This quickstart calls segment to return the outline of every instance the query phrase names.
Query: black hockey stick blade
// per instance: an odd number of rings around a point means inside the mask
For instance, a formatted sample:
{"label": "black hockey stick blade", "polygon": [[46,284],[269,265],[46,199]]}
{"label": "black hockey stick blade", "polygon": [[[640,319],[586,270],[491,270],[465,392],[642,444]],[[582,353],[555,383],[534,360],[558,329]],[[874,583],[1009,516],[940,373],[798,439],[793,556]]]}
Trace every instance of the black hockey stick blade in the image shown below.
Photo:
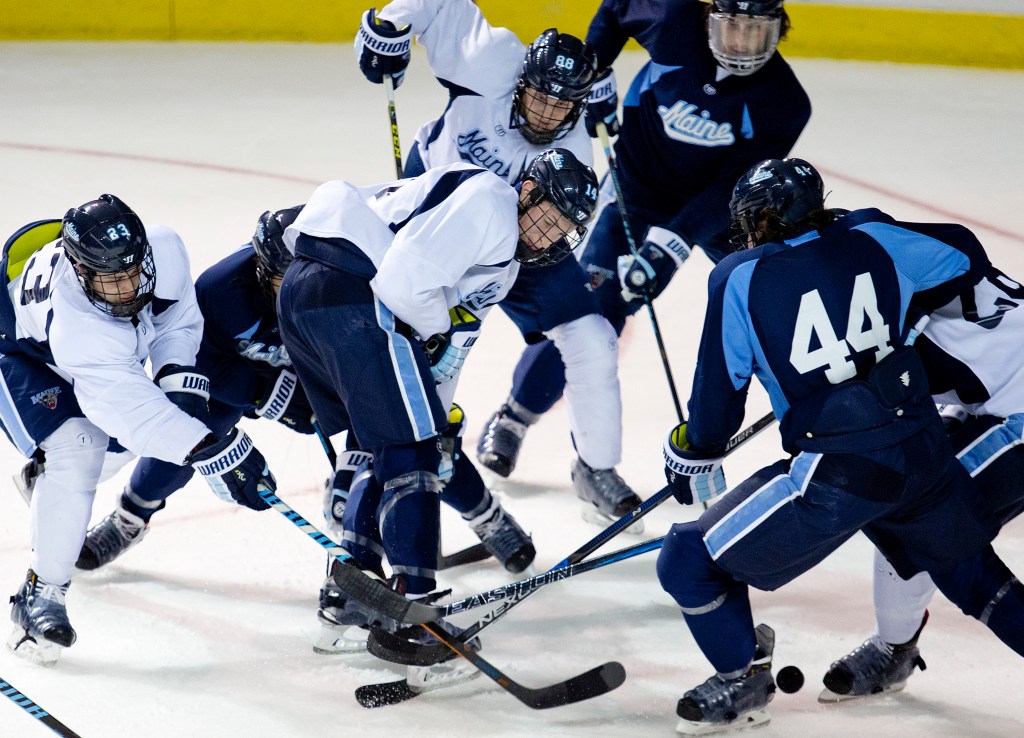
{"label": "black hockey stick blade", "polygon": [[397,681],[386,682],[361,686],[355,690],[355,697],[360,706],[370,709],[398,704],[417,697],[420,693],[411,688],[405,678]]}
{"label": "black hockey stick blade", "polygon": [[492,555],[486,548],[482,542],[456,552],[450,555],[442,555],[439,561],[438,570],[444,570],[468,564],[486,560]]}

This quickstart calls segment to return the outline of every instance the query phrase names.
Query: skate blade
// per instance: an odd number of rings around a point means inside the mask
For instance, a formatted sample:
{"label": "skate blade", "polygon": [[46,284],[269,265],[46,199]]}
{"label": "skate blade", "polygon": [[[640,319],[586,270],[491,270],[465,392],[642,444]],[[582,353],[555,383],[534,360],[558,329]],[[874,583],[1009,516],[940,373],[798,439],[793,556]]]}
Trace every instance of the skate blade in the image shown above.
{"label": "skate blade", "polygon": [[[581,516],[584,521],[598,526],[602,528],[606,528],[617,522],[619,519],[601,512],[591,504],[587,503],[581,503]],[[622,533],[635,536],[639,536],[644,533],[645,527],[643,520],[638,520],[631,525],[623,530]]]}
{"label": "skate blade", "polygon": [[7,641],[7,648],[18,657],[35,664],[48,667],[56,664],[60,657],[61,647],[44,639],[36,639],[23,628],[17,626]]}
{"label": "skate blade", "polygon": [[366,652],[367,644],[368,630],[357,626],[331,626],[321,623],[321,630],[313,645],[313,651],[318,654],[329,655],[360,653]]}
{"label": "skate blade", "polygon": [[462,659],[454,660],[426,666],[411,666],[407,668],[407,682],[410,689],[418,694],[449,687],[464,683],[476,678],[480,675],[480,671],[471,663]]}
{"label": "skate blade", "polygon": [[818,697],[818,702],[825,704],[832,704],[854,700],[870,698],[902,691],[906,685],[906,680],[892,685],[880,691],[869,694],[838,694],[824,687]]}
{"label": "skate blade", "polygon": [[681,719],[676,727],[676,732],[683,735],[692,736],[702,736],[745,729],[767,724],[770,720],[770,715],[766,709],[751,711],[740,716],[735,720],[725,723],[695,722]]}

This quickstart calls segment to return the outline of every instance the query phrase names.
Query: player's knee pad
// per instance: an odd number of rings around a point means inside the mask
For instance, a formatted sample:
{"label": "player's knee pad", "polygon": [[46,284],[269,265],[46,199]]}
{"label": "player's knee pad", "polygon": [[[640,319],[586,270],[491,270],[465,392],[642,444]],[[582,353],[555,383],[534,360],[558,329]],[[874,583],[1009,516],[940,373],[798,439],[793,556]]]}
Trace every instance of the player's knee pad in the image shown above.
{"label": "player's knee pad", "polygon": [[724,598],[733,583],[733,579],[713,561],[703,541],[702,535],[696,521],[673,525],[666,537],[657,561],[657,572],[661,585],[685,611],[693,611],[705,608],[712,608]]}
{"label": "player's knee pad", "polygon": [[941,592],[967,615],[981,620],[995,605],[1000,592],[1004,590],[1008,583],[1015,581],[1014,576],[991,547],[987,546],[983,551],[970,559],[942,572],[930,572],[934,582]]}
{"label": "player's knee pad", "polygon": [[418,471],[429,472],[436,475],[440,462],[441,451],[440,435],[431,438],[411,443],[385,446],[373,449],[374,472],[377,479],[385,488],[391,480]]}
{"label": "player's knee pad", "polygon": [[547,332],[547,336],[553,340],[561,355],[565,367],[566,379],[569,384],[588,385],[602,385],[617,381],[618,340],[613,328],[606,318],[598,314],[590,314],[558,326]]}
{"label": "player's knee pad", "polygon": [[75,417],[67,420],[40,444],[40,448],[44,451],[46,460],[46,475],[49,482],[66,489],[94,491],[102,473],[109,437],[105,433],[85,417]]}

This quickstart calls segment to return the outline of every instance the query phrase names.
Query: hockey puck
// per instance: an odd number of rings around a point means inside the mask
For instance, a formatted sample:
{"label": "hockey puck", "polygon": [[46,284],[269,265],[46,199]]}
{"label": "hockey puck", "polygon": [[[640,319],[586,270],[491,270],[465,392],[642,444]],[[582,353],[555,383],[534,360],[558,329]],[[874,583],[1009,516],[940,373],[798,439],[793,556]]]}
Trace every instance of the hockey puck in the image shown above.
{"label": "hockey puck", "polygon": [[794,666],[786,666],[779,671],[776,677],[776,682],[779,689],[784,693],[791,694],[798,692],[804,684],[804,675],[798,667]]}

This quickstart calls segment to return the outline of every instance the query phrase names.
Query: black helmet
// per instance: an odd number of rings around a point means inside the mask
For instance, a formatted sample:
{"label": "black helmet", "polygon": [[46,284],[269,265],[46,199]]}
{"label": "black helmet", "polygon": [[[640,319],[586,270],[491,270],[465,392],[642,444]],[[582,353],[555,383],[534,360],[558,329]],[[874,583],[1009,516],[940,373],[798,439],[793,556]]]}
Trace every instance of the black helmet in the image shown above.
{"label": "black helmet", "polygon": [[257,258],[256,271],[257,279],[261,287],[273,301],[275,295],[272,281],[276,277],[282,277],[294,257],[288,250],[283,240],[284,230],[294,222],[305,205],[299,205],[274,212],[266,211],[260,217],[251,242]]}
{"label": "black helmet", "polygon": [[754,235],[756,245],[781,238],[792,238],[807,229],[801,226],[809,216],[824,210],[824,187],[821,177],[811,164],[798,158],[764,160],[748,170],[735,185],[730,203],[732,243],[739,248],[747,248],[749,235]]}
{"label": "black helmet", "polygon": [[[714,56],[721,66],[736,75],[743,76],[752,74],[764,66],[775,52],[781,37],[789,25],[783,6],[783,0],[711,0],[708,18],[708,43]],[[741,40],[745,48],[738,49],[732,39]]]}
{"label": "black helmet", "polygon": [[[117,317],[132,317],[142,310],[152,298],[155,287],[155,267],[150,246],[143,224],[136,214],[120,199],[110,194],[103,194],[99,198],[69,210],[62,220],[62,240],[67,257],[75,265],[78,278],[91,302],[109,315]],[[132,298],[123,301],[109,302],[104,294],[96,289],[93,279],[100,275],[112,275],[136,270],[140,280]]]}
{"label": "black helmet", "polygon": [[586,232],[586,225],[592,217],[596,208],[598,192],[598,180],[592,169],[579,161],[573,153],[566,149],[555,148],[546,150],[533,159],[521,176],[520,181],[531,180],[535,186],[531,191],[527,201],[520,203],[520,214],[525,212],[545,199],[549,201],[577,227],[543,251],[537,253],[521,240],[517,248],[515,258],[525,266],[542,266],[556,263],[566,257],[579,244]]}
{"label": "black helmet", "polygon": [[[560,34],[554,27],[543,32],[528,48],[514,94],[510,127],[519,129],[526,140],[537,145],[547,144],[565,135],[575,124],[582,113],[596,75],[597,57],[592,46],[569,34]],[[537,128],[531,126],[526,116],[527,104],[525,99],[527,88],[535,90],[543,95],[569,102],[573,104],[564,118],[555,126],[549,129]]]}

